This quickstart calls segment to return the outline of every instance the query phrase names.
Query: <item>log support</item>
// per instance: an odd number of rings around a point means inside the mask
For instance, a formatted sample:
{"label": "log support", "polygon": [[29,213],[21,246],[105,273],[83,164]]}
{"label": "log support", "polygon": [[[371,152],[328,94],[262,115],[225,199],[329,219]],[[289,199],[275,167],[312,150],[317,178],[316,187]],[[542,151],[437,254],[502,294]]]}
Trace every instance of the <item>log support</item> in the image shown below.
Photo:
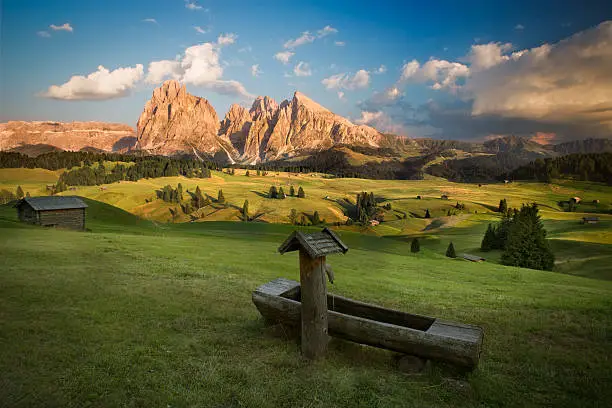
{"label": "log support", "polygon": [[311,360],[316,360],[325,356],[327,350],[329,338],[328,333],[328,317],[325,264],[326,256],[312,258],[304,249],[300,249],[300,275],[301,297],[301,349],[304,357]]}

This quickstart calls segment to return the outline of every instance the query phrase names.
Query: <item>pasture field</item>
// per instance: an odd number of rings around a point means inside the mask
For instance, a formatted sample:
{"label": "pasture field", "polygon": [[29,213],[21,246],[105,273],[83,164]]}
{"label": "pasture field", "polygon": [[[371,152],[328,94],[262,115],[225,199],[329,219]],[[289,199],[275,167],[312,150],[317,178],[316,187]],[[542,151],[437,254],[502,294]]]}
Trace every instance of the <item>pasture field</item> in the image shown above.
{"label": "pasture field", "polygon": [[609,406],[612,402],[612,282],[554,273],[447,259],[426,244],[418,255],[408,254],[405,241],[343,230],[339,233],[350,248],[348,254],[329,257],[337,278],[330,292],[394,308],[482,326],[486,331],[480,365],[473,373],[461,373],[441,364],[431,364],[422,375],[404,375],[393,366],[393,353],[333,339],[327,359],[312,365],[300,360],[298,343],[279,326],[266,326],[249,298],[256,286],[277,277],[298,279],[298,262],[296,254],[279,255],[275,250],[294,227],[262,223],[221,222],[162,224],[140,218],[104,203],[88,200],[87,232],[72,232],[18,224],[13,207],[0,205],[0,371],[0,405],[15,407],[149,407],[153,406],[176,407],[356,407]]}
{"label": "pasture field", "polygon": [[[265,223],[288,223],[291,209],[311,216],[316,210],[324,220],[331,223],[346,221],[345,210],[355,202],[356,194],[363,191],[373,192],[380,204],[390,203],[393,209],[385,212],[385,222],[375,227],[341,226],[340,230],[359,232],[363,234],[390,237],[406,244],[414,237],[420,237],[425,248],[443,254],[449,242],[453,242],[459,254],[465,252],[483,256],[490,262],[498,262],[501,254],[496,251],[485,253],[479,251],[480,243],[488,223],[499,221],[499,214],[494,211],[502,198],[507,198],[509,207],[520,207],[521,203],[537,202],[556,256],[556,270],[566,273],[603,279],[612,280],[612,188],[601,184],[561,180],[552,184],[524,182],[488,184],[455,183],[429,176],[419,181],[330,178],[320,174],[299,174],[270,172],[265,176],[257,176],[253,170],[247,178],[244,170],[238,168],[234,176],[214,171],[212,178],[202,179],[175,177],[144,179],[134,182],[122,182],[98,186],[80,186],[61,194],[66,195],[79,195],[110,204],[146,219],[161,223],[172,222],[170,210],[179,206],[156,198],[156,191],[167,185],[175,187],[181,182],[185,198],[199,186],[203,193],[211,197],[212,204],[196,212],[197,221],[239,221],[239,213],[245,200],[249,201],[250,214]],[[62,171],[52,172],[40,169],[0,169],[0,187],[14,191],[18,184],[33,195],[46,194],[45,185],[57,180]],[[288,197],[283,200],[266,198],[271,185],[282,186],[287,195],[292,184],[296,190],[302,185],[307,198]],[[580,196],[582,201],[577,212],[571,213],[563,212],[557,202]],[[598,225],[581,225],[580,220],[587,215],[597,215],[601,221]],[[466,205],[466,210],[449,217],[447,212],[458,202]],[[219,190],[223,190],[227,205],[214,203]],[[178,209],[179,216],[175,222],[188,222],[192,218]],[[431,219],[423,219],[426,209],[430,209]],[[448,200],[441,199],[441,195],[448,195]],[[109,161],[104,167],[113,167]]]}

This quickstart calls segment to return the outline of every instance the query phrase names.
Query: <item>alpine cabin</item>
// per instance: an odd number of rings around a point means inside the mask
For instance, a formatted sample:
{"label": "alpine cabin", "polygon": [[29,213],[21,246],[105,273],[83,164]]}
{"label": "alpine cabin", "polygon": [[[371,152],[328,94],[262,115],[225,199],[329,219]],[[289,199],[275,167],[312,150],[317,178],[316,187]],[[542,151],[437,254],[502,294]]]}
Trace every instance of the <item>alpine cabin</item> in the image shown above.
{"label": "alpine cabin", "polygon": [[16,205],[19,221],[49,227],[56,227],[83,230],[85,229],[85,213],[87,206],[80,198],[73,196],[45,196],[41,197],[27,197],[20,200]]}

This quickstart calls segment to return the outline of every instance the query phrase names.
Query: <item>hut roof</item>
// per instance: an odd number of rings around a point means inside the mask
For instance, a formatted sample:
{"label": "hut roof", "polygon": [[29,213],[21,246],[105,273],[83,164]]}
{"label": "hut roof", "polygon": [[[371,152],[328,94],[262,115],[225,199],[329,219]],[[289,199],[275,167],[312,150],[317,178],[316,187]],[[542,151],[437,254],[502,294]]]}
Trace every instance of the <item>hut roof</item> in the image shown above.
{"label": "hut roof", "polygon": [[464,259],[474,262],[478,262],[485,261],[485,258],[483,258],[479,256],[469,254],[465,254],[465,253],[461,255]]}
{"label": "hut roof", "polygon": [[308,253],[311,258],[316,258],[334,253],[346,253],[348,248],[339,238],[335,233],[327,228],[319,232],[305,234],[300,231],[294,231],[277,250],[282,254],[303,248]]}
{"label": "hut roof", "polygon": [[596,217],[592,216],[590,217],[583,217],[583,220],[586,221],[599,221],[599,217]]}
{"label": "hut roof", "polygon": [[19,203],[25,202],[31,206],[34,210],[41,211],[50,210],[69,209],[86,208],[87,206],[81,199],[75,196],[43,196],[39,197],[27,197],[22,199]]}

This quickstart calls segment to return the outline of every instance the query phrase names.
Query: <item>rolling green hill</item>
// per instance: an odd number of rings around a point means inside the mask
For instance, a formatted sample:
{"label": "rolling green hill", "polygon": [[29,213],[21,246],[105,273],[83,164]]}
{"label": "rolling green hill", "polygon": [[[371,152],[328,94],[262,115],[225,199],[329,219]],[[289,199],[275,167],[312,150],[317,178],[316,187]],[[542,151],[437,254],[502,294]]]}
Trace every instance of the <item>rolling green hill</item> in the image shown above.
{"label": "rolling green hill", "polygon": [[144,220],[107,204],[88,199],[88,233],[41,228],[17,223],[14,208],[0,205],[0,368],[3,372],[0,401],[11,407],[108,406],[315,407],[374,406],[465,407],[488,406],[608,406],[612,401],[608,380],[611,374],[612,283],[567,275],[448,259],[427,242],[419,255],[409,254],[405,241],[341,230],[340,235],[350,248],[349,253],[328,258],[337,275],[330,292],[394,308],[483,326],[486,334],[479,368],[471,374],[461,374],[442,364],[431,364],[421,376],[402,375],[393,365],[393,353],[333,339],[327,360],[310,366],[299,358],[299,345],[278,326],[266,326],[249,298],[252,289],[275,277],[298,278],[298,263],[296,255],[279,255],[275,250],[294,227],[279,224],[224,222],[161,224]]}

